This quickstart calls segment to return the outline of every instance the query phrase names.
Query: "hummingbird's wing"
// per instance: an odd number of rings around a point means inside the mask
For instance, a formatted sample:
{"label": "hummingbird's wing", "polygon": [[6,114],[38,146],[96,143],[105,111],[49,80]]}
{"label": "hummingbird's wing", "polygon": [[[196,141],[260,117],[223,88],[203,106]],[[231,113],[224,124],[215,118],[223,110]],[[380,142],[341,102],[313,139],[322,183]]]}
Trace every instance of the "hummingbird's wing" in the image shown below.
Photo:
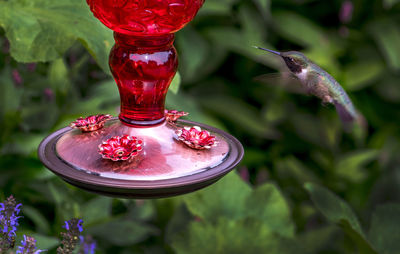
{"label": "hummingbird's wing", "polygon": [[258,76],[253,79],[255,81],[264,84],[272,86],[277,86],[281,87],[290,92],[298,94],[308,94],[306,90],[303,86],[298,78],[291,73],[289,72],[282,72],[280,73],[270,73]]}

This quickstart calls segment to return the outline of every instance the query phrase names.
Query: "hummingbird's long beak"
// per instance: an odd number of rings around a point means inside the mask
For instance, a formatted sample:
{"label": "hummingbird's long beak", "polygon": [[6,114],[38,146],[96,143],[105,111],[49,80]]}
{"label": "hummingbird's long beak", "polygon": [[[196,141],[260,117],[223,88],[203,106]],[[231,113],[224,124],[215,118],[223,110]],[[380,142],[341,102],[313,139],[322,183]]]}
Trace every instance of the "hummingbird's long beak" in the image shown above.
{"label": "hummingbird's long beak", "polygon": [[280,56],[282,54],[279,52],[268,49],[263,48],[256,46],[254,46],[255,48],[270,52],[271,53],[275,54]]}

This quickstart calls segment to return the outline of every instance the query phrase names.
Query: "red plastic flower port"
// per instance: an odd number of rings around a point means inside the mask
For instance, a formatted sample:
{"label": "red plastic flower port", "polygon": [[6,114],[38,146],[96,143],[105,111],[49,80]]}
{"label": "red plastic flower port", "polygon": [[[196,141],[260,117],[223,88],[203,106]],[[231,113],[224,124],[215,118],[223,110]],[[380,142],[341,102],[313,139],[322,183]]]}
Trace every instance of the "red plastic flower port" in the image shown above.
{"label": "red plastic flower port", "polygon": [[122,136],[116,136],[111,138],[99,145],[99,152],[104,159],[109,159],[113,161],[121,161],[128,160],[138,155],[141,150],[142,152],[143,146],[143,141],[138,139],[135,137],[127,135]]}
{"label": "red plastic flower port", "polygon": [[181,117],[189,115],[189,113],[183,111],[171,110],[165,110],[165,114],[166,120],[168,123],[173,123],[175,122]]}
{"label": "red plastic flower port", "polygon": [[98,130],[102,128],[106,122],[112,118],[112,116],[110,115],[98,114],[100,115],[95,115],[89,116],[85,118],[81,117],[76,120],[70,124],[71,129],[72,128],[77,128],[83,131],[84,132],[90,132]]}
{"label": "red plastic flower port", "polygon": [[178,136],[178,140],[182,141],[183,142],[190,147],[194,149],[209,149],[213,146],[216,145],[216,137],[211,135],[208,131],[204,130],[202,131],[200,127],[196,126],[192,127],[185,127],[176,131],[176,133]]}

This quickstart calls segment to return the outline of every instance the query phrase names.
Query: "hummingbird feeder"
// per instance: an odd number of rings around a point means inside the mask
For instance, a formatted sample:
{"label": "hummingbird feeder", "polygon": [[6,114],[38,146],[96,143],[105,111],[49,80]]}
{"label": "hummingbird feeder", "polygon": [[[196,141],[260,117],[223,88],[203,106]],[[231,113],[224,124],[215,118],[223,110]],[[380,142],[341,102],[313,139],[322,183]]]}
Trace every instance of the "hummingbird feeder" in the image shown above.
{"label": "hummingbird feeder", "polygon": [[126,198],[158,198],[178,195],[198,190],[215,182],[229,172],[241,161],[244,151],[239,141],[228,133],[204,124],[178,119],[188,113],[175,110],[165,110],[164,105],[168,88],[177,70],[177,54],[173,45],[174,34],[193,19],[205,0],[170,0],[166,1],[152,0],[87,0],[93,15],[114,32],[115,44],[110,53],[109,64],[120,93],[121,103],[119,118],[114,118],[109,115],[97,115],[78,119],[69,126],[54,132],[43,140],[38,151],[41,161],[53,172],[69,183],[85,190],[104,195]]}

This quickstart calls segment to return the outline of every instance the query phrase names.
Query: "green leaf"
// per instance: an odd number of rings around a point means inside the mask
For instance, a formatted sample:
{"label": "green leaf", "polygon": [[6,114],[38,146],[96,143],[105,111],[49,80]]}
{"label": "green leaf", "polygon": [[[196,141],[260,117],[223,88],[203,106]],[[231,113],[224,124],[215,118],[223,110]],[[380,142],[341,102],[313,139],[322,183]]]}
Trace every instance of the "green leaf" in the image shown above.
{"label": "green leaf", "polygon": [[391,8],[395,5],[399,3],[400,3],[400,1],[398,0],[383,0],[383,5],[384,3],[385,8]]}
{"label": "green leaf", "polygon": [[184,80],[192,81],[199,77],[198,75],[201,73],[201,69],[206,65],[206,61],[209,55],[210,47],[207,41],[195,30],[189,26],[188,26],[179,33],[176,39],[177,44],[179,51],[180,71]]}
{"label": "green leaf", "polygon": [[69,88],[70,88],[70,83],[68,77],[68,69],[62,58],[58,59],[57,59],[50,64],[48,77],[49,81],[49,82],[54,90],[63,95],[66,96]]}
{"label": "green leaf", "polygon": [[213,26],[205,31],[206,36],[213,41],[213,45],[215,44],[219,45],[219,48],[226,50],[231,50],[250,58],[255,61],[266,65],[276,69],[280,67],[281,61],[275,57],[266,57],[263,51],[254,48],[251,46],[258,46],[268,48],[272,48],[271,45],[265,44],[265,38],[267,33],[267,29],[259,12],[258,12],[253,8],[251,8],[246,5],[241,5],[239,10],[238,17],[240,24],[240,29],[234,28],[234,26]]}
{"label": "green leaf", "polygon": [[257,6],[259,10],[265,18],[270,16],[270,9],[271,1],[269,0],[253,0],[253,1]]}
{"label": "green leaf", "polygon": [[181,76],[180,76],[179,72],[177,72],[170,85],[169,90],[170,91],[175,94],[177,94],[179,90],[181,82]]}
{"label": "green leaf", "polygon": [[[156,212],[156,208],[154,204],[150,201],[137,201],[137,202],[134,206],[129,208],[128,216],[131,218],[135,218],[136,220],[145,221],[149,220],[155,216]],[[143,202],[144,203],[139,203],[139,202]]]}
{"label": "green leaf", "polygon": [[266,48],[272,48],[272,46],[263,42],[258,42],[254,41],[250,42],[246,40],[241,31],[232,27],[212,27],[214,28],[207,29],[205,33],[215,44],[219,44],[222,48],[231,50],[237,53],[245,56],[250,58],[255,61],[272,67],[276,69],[281,66],[281,60],[275,57],[266,57],[264,52],[260,50],[254,48],[251,46],[258,46]]}
{"label": "green leaf", "polygon": [[322,123],[316,116],[309,114],[300,112],[294,113],[291,117],[291,121],[296,133],[303,139],[317,146],[324,147],[328,147],[328,138],[324,135],[325,131],[322,127]]}
{"label": "green leaf", "polygon": [[233,97],[230,97],[221,95],[219,96],[210,96],[201,99],[200,103],[205,107],[210,110],[215,112],[223,117],[228,119],[237,125],[256,136],[264,138],[275,138],[278,136],[278,132],[269,124],[262,120],[258,110],[250,105],[245,103],[242,101]]}
{"label": "green leaf", "polygon": [[276,186],[273,184],[264,184],[253,191],[253,192],[248,198],[245,203],[246,211],[245,215],[250,217],[257,218],[270,228],[271,231],[276,232],[285,237],[294,237],[295,224],[292,222],[290,209],[283,196]]}
{"label": "green leaf", "polygon": [[379,78],[384,70],[383,64],[379,61],[363,61],[361,62],[357,62],[351,66],[347,67],[344,73],[344,80],[343,85],[347,90],[351,91],[355,91],[363,89],[369,85],[370,85]]}
{"label": "green leaf", "polygon": [[88,50],[93,56],[105,72],[109,73],[108,62],[109,50],[113,44],[112,31],[103,26],[99,21],[94,18],[85,2],[80,0],[61,0],[57,1],[45,0],[26,1],[22,0],[16,0],[12,1],[0,1],[0,24],[4,29],[11,45],[11,54],[17,61],[24,62],[52,61],[63,55],[66,50],[70,48],[75,41],[80,41]]}
{"label": "green leaf", "polygon": [[304,248],[306,254],[307,253],[320,253],[322,252],[318,252],[325,247],[332,239],[336,230],[337,229],[333,226],[329,226],[317,229],[300,234],[297,238],[298,243]]}
{"label": "green leaf", "polygon": [[398,24],[393,22],[392,20],[379,20],[371,24],[369,28],[371,32],[373,37],[379,46],[381,51],[385,58],[389,66],[394,70],[400,70],[400,30]]}
{"label": "green leaf", "polygon": [[286,179],[286,178],[290,177],[294,178],[297,182],[303,184],[304,182],[311,181],[315,182],[319,180],[318,179],[309,168],[308,168],[299,160],[295,157],[294,156],[290,156],[288,157],[283,159],[279,161],[277,161],[276,165],[278,172],[278,173],[282,179]]}
{"label": "green leaf", "polygon": [[24,205],[23,208],[23,212],[24,216],[32,220],[36,227],[36,230],[41,233],[46,234],[48,234],[50,231],[50,226],[47,220],[47,218],[43,216],[39,210],[31,206],[28,206]]}
{"label": "green leaf", "polygon": [[242,217],[247,208],[245,206],[246,199],[252,192],[251,188],[234,173],[230,173],[219,181],[219,182],[201,191],[184,196],[183,198],[189,210],[193,215],[198,216],[206,220],[214,221],[218,219],[219,216],[222,216],[233,219]]}
{"label": "green leaf", "polygon": [[400,204],[386,204],[378,207],[372,216],[371,226],[369,233],[369,238],[375,248],[382,254],[393,254],[400,253]]}
{"label": "green leaf", "polygon": [[202,15],[230,15],[231,10],[232,6],[239,0],[220,0],[218,1],[206,1],[202,8],[200,9],[199,13],[200,17]]}
{"label": "green leaf", "polygon": [[293,237],[294,233],[294,225],[292,221],[289,207],[284,198],[276,186],[272,184],[265,184],[254,190],[252,190],[236,173],[231,173],[222,179],[216,184],[206,189],[193,194],[188,195],[184,197],[184,201],[192,214],[201,218],[206,221],[215,222],[221,217],[231,219],[255,218],[259,220],[273,232],[285,237]]}
{"label": "green leaf", "polygon": [[306,183],[305,186],[310,195],[312,200],[318,209],[330,222],[338,224],[355,243],[358,247],[360,253],[371,254],[377,254],[377,252],[375,251],[367,240],[359,222],[356,216],[353,211],[347,203],[325,188],[312,183]]}
{"label": "green leaf", "polygon": [[95,84],[95,85],[92,89],[90,98],[86,100],[81,101],[78,103],[74,104],[70,111],[73,114],[78,114],[71,119],[65,119],[65,122],[60,124],[60,128],[66,125],[70,122],[77,117],[82,116],[82,111],[87,115],[103,113],[107,113],[115,115],[119,105],[120,105],[120,99],[119,95],[118,88],[114,80],[108,79]]}
{"label": "green leaf", "polygon": [[18,133],[14,132],[11,136],[8,136],[11,138],[11,142],[4,145],[4,153],[11,154],[15,154],[17,153],[23,155],[31,155],[36,154],[37,149],[40,143],[43,139],[43,134],[22,133]]}
{"label": "green leaf", "polygon": [[242,29],[242,35],[247,43],[247,45],[253,45],[257,45],[265,40],[265,36],[267,31],[262,18],[257,11],[256,13],[255,8],[251,8],[246,5],[242,5],[239,10],[239,14],[238,14],[240,21]]}
{"label": "green leaf", "polygon": [[23,91],[22,87],[18,87],[18,86],[14,84],[11,75],[12,71],[10,68],[6,67],[1,71],[0,76],[0,82],[2,91],[0,94],[0,119],[7,113],[16,112],[20,106]]}
{"label": "green leaf", "polygon": [[366,178],[367,174],[364,168],[364,166],[377,158],[380,153],[376,150],[358,150],[360,151],[355,151],[348,154],[339,160],[335,168],[335,173],[340,176],[346,179],[350,180],[354,182],[360,182]]}
{"label": "green leaf", "polygon": [[112,244],[118,246],[130,246],[143,241],[147,239],[149,236],[153,235],[158,232],[152,227],[139,222],[125,219],[120,219],[97,225],[87,228],[86,232],[94,236]]}
{"label": "green leaf", "polygon": [[273,234],[268,226],[264,224],[261,221],[254,219],[231,220],[226,218],[220,218],[215,225],[211,224],[206,221],[198,222],[194,222],[190,224],[187,234],[183,237],[177,237],[174,241],[172,245],[174,249],[177,253],[194,253],[192,254],[215,253],[219,254],[226,253],[266,253],[273,254],[302,253],[299,245],[297,247],[294,242],[281,238]]}
{"label": "green leaf", "polygon": [[85,227],[88,226],[90,227],[91,224],[100,222],[109,218],[111,211],[112,199],[107,197],[98,197],[91,200],[85,204],[82,208],[82,216],[83,220],[85,223]]}
{"label": "green leaf", "polygon": [[223,125],[219,121],[204,113],[200,108],[195,98],[186,93],[180,92],[179,94],[169,93],[167,94],[166,105],[167,103],[167,108],[172,109],[180,109],[190,113],[190,118],[192,121],[203,122],[218,128],[223,128]]}
{"label": "green leaf", "polygon": [[291,41],[306,47],[325,47],[329,45],[329,41],[324,34],[322,28],[321,28],[308,19],[293,12],[284,11],[281,11],[273,13],[273,17],[276,25],[281,34]]}
{"label": "green leaf", "polygon": [[37,245],[39,249],[47,250],[50,249],[54,248],[60,244],[60,243],[59,239],[55,237],[51,237],[35,233],[32,233],[31,236],[35,238],[37,241]]}
{"label": "green leaf", "polygon": [[49,250],[58,246],[60,243],[59,239],[55,237],[51,237],[41,234],[29,231],[19,230],[18,233],[16,240],[16,245],[20,245],[21,241],[22,239],[23,241],[23,235],[34,237],[37,242],[36,243],[37,248],[41,250]]}

